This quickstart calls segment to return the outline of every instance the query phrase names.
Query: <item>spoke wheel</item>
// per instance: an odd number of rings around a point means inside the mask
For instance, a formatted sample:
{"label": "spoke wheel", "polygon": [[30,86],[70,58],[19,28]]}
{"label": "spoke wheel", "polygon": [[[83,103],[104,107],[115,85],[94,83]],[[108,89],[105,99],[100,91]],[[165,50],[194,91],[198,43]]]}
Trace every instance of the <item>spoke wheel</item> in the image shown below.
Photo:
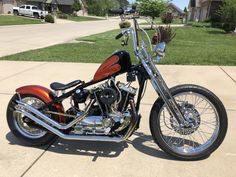
{"label": "spoke wheel", "polygon": [[[27,145],[34,146],[39,146],[47,144],[53,140],[56,136],[39,125],[35,122],[33,121],[29,118],[20,113],[16,112],[16,107],[20,107],[20,106],[16,104],[16,100],[20,100],[17,94],[15,94],[10,101],[8,105],[7,112],[7,119],[8,125],[12,133],[21,141],[25,144]],[[22,101],[28,104],[37,109],[43,105],[45,104],[45,102],[36,96],[29,94],[21,94],[21,97]],[[50,114],[46,116],[50,117]]]}
{"label": "spoke wheel", "polygon": [[[29,138],[35,139],[43,137],[45,134],[46,136],[47,131],[43,130],[44,129],[37,128],[37,124],[32,121],[28,118],[26,117],[22,114],[15,111],[13,112],[15,127],[16,125],[17,130],[23,134],[25,136]],[[22,102],[24,102],[28,104],[37,109],[44,105],[44,102],[37,98],[33,97],[27,97],[22,99]]]}
{"label": "spoke wheel", "polygon": [[220,145],[224,138],[226,133],[227,127],[227,116],[223,105],[217,97],[212,93],[210,91],[198,86],[193,86],[185,85],[183,86],[178,86],[170,90],[177,103],[181,111],[188,123],[188,126],[179,125],[176,119],[171,115],[167,109],[166,104],[160,99],[155,103],[152,109],[150,120],[150,125],[152,134],[154,139],[161,148],[166,152],[180,159],[189,160],[193,160],[202,158],[207,156],[213,152]]}

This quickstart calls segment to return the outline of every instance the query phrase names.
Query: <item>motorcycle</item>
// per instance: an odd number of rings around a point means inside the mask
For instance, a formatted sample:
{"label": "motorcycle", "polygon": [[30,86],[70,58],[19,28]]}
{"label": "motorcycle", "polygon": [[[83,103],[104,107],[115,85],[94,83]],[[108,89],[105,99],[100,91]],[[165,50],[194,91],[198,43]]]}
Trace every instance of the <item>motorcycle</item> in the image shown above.
{"label": "motorcycle", "polygon": [[[51,142],[57,136],[63,139],[74,140],[118,142],[125,141],[138,129],[141,121],[141,115],[139,111],[141,100],[144,95],[147,81],[150,81],[154,89],[159,97],[153,105],[150,114],[150,128],[153,139],[161,149],[170,155],[178,159],[185,160],[197,160],[207,157],[217,149],[223,141],[227,131],[227,114],[223,104],[216,95],[207,89],[196,85],[179,85],[169,89],[162,76],[155,64],[155,56],[158,62],[164,56],[166,48],[166,43],[159,41],[155,44],[154,51],[155,55],[149,55],[145,41],[139,37],[138,32],[142,31],[146,34],[148,33],[137,24],[140,17],[136,14],[128,17],[124,17],[124,10],[120,9],[114,9],[111,13],[120,15],[124,18],[133,21],[133,27],[123,29],[121,33],[116,36],[116,39],[124,38],[123,44],[127,44],[127,40],[132,36],[134,53],[139,62],[134,65],[131,62],[131,58],[129,53],[125,51],[117,51],[110,56],[97,70],[92,80],[88,82],[78,80],[65,84],[55,82],[50,85],[52,91],[42,86],[32,85],[23,87],[16,89],[16,93],[10,101],[7,110],[7,121],[10,129],[15,136],[28,145],[35,146],[40,146]],[[116,81],[116,77],[122,74],[126,74],[127,78],[127,83]],[[70,101],[70,108],[65,111],[62,102],[68,98]],[[139,89],[130,85],[138,80]],[[161,34],[157,32],[155,37],[159,38]]]}

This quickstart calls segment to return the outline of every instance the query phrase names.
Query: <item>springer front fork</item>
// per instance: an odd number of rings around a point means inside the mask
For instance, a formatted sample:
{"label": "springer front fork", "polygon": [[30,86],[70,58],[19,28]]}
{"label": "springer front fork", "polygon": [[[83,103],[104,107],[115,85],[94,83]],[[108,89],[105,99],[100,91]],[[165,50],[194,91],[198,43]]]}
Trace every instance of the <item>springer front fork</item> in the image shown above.
{"label": "springer front fork", "polygon": [[142,64],[150,77],[151,82],[155,90],[161,97],[165,103],[167,107],[168,110],[173,117],[175,117],[179,124],[179,125],[184,126],[184,125],[187,126],[188,124],[188,123],[180,110],[178,105],[170,92],[168,87],[165,82],[160,73],[156,67],[151,59],[149,60],[141,60],[142,62]]}

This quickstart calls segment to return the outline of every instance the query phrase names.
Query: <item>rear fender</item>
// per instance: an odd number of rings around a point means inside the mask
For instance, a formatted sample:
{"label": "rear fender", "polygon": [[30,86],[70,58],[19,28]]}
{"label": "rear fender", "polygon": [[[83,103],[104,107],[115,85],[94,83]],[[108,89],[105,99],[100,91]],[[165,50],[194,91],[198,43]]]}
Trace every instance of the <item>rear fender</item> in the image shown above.
{"label": "rear fender", "polygon": [[[56,97],[54,93],[50,90],[44,87],[36,85],[31,85],[27,86],[24,86],[17,89],[16,88],[16,93],[23,94],[27,94],[34,95],[41,99],[46,103],[49,103]],[[64,108],[62,104],[60,103],[56,103],[52,104],[56,109],[58,113],[64,113]],[[64,116],[60,116],[59,121],[61,122],[65,122],[65,120]]]}

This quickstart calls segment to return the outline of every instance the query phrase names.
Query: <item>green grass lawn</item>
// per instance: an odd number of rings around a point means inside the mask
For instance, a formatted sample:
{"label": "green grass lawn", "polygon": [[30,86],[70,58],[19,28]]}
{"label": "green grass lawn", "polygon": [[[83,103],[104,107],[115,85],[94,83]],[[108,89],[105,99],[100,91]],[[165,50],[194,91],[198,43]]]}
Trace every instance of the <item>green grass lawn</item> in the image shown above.
{"label": "green grass lawn", "polygon": [[42,23],[41,20],[32,18],[18,16],[4,15],[0,15],[0,26],[11,25],[17,25],[32,24],[40,24]]}
{"label": "green grass lawn", "polygon": [[[159,17],[154,19],[155,24],[160,25],[162,25],[163,24],[161,18]],[[170,24],[183,24],[182,21],[182,19],[173,19],[173,22]],[[148,25],[151,23],[145,22],[143,23],[140,24],[142,25]]]}
{"label": "green grass lawn", "polygon": [[92,21],[101,20],[105,20],[103,19],[93,17],[81,16],[68,16],[68,20],[77,21],[75,22],[86,21]]}
{"label": "green grass lawn", "polygon": [[[203,65],[236,65],[236,36],[226,35],[222,30],[211,28],[184,27],[175,29],[177,34],[173,41],[167,46],[166,57],[162,60],[160,64],[164,64]],[[132,60],[136,61],[133,55],[131,41],[130,42],[130,46],[125,48],[120,46],[120,41],[113,38],[118,34],[119,30],[112,31],[87,37],[79,40],[84,40],[93,42],[95,43],[73,43],[63,44],[36,50],[21,53],[0,58],[2,60],[19,60],[42,61],[51,61],[74,62],[99,63],[101,62],[113,52],[118,49],[127,50],[132,53]]]}

